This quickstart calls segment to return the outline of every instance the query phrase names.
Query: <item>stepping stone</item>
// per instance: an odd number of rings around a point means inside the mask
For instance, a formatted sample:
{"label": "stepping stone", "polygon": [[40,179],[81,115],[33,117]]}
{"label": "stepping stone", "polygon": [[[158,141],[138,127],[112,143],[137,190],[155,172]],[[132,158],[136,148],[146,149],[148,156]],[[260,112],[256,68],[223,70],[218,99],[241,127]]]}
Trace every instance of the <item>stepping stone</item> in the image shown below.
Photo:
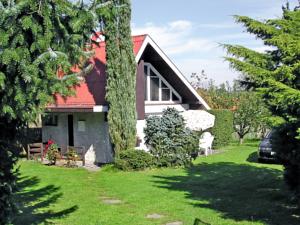
{"label": "stepping stone", "polygon": [[91,164],[87,164],[84,166],[82,167],[84,168],[91,172],[96,172],[100,170],[100,167],[96,165]]}
{"label": "stepping stone", "polygon": [[106,204],[114,205],[116,204],[120,204],[123,202],[121,200],[117,199],[103,199],[102,202]]}
{"label": "stepping stone", "polygon": [[183,225],[183,222],[179,221],[174,221],[176,222],[172,222],[165,224],[168,225]]}
{"label": "stepping stone", "polygon": [[159,219],[165,216],[155,213],[153,214],[149,214],[145,217],[148,219]]}

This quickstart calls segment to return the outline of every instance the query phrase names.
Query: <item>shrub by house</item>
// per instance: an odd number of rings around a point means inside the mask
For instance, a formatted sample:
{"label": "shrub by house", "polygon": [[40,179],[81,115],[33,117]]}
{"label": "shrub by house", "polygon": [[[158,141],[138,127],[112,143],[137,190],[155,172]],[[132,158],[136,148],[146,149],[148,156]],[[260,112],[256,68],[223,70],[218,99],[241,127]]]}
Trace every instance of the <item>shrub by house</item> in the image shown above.
{"label": "shrub by house", "polygon": [[145,137],[145,141],[149,148],[150,148],[150,152],[153,156],[156,162],[156,165],[160,167],[179,166],[186,166],[190,165],[192,159],[191,154],[193,152],[198,151],[198,145],[199,139],[198,135],[194,132],[186,128],[183,117],[179,113],[176,109],[172,108],[167,108],[163,113],[162,117],[154,116],[150,117],[146,119]]}
{"label": "shrub by house", "polygon": [[215,115],[215,124],[213,128],[211,128],[211,131],[214,136],[213,148],[219,148],[228,145],[232,137],[233,129],[233,113],[229,110],[210,110],[211,114]]}

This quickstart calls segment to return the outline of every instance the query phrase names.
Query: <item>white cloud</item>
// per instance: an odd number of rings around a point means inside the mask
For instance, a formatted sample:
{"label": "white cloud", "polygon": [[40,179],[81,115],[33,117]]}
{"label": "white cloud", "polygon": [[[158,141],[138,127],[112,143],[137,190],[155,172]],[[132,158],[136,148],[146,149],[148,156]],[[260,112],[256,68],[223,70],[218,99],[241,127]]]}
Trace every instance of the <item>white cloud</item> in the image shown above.
{"label": "white cloud", "polygon": [[[234,31],[234,33],[223,33],[218,36],[210,36],[204,37],[205,33],[199,32],[199,27],[209,27],[217,29],[231,25],[219,23],[221,25],[213,24],[195,24],[186,20],[177,20],[179,21],[174,21],[161,25],[157,25],[153,23],[146,23],[143,27],[138,27],[132,24],[132,31],[133,35],[144,34],[149,34],[154,40],[175,63],[185,76],[189,79],[190,75],[195,72],[200,74],[203,69],[208,76],[208,79],[213,79],[218,84],[238,78],[238,73],[230,69],[228,64],[223,58],[226,54],[220,46],[219,48],[219,43],[230,42],[234,42],[235,43],[242,40],[246,41],[250,41],[250,35],[246,33],[238,33],[238,31]],[[252,38],[253,43],[253,47],[260,47],[256,43],[254,38]]]}
{"label": "white cloud", "polygon": [[180,20],[176,21],[169,23],[170,28],[174,30],[181,30],[186,31],[191,29],[192,27],[192,23],[190,21],[184,20]]}
{"label": "white cloud", "polygon": [[208,39],[203,38],[199,37],[195,37],[193,30],[194,26],[190,21],[184,20],[179,20],[177,21],[173,21],[167,24],[158,26],[152,23],[148,23],[141,27],[137,27],[133,25],[132,30],[133,35],[142,34],[149,34],[165,52],[169,55],[175,55],[193,53],[201,53],[209,51],[216,47],[218,44]]}

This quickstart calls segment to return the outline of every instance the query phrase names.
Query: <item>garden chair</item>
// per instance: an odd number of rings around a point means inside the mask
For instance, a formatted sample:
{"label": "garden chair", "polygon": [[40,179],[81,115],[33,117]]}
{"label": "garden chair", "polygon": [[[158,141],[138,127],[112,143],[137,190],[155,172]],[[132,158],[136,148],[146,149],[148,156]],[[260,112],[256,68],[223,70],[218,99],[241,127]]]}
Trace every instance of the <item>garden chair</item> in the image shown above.
{"label": "garden chair", "polygon": [[209,132],[204,132],[201,136],[199,142],[199,148],[203,150],[204,150],[204,152],[205,156],[209,156],[207,155],[212,154],[212,145],[214,138],[214,136]]}
{"label": "garden chair", "polygon": [[43,148],[43,143],[31,143],[27,145],[27,157],[28,161],[32,156],[35,159],[37,159],[37,157],[40,157],[43,162],[43,152],[44,146]]}

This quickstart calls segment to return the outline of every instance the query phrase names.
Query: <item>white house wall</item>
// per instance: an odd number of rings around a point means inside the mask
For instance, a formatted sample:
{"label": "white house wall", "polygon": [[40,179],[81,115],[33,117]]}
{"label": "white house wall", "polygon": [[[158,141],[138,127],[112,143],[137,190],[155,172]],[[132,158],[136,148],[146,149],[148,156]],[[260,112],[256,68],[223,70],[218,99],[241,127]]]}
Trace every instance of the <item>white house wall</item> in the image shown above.
{"label": "white house wall", "polygon": [[168,108],[174,108],[181,112],[185,111],[189,109],[189,105],[187,104],[146,104],[145,107],[145,114],[149,115],[154,114],[160,114],[165,110]]}
{"label": "white house wall", "polygon": [[136,148],[138,149],[142,149],[146,151],[148,151],[148,149],[146,145],[145,144],[144,136],[145,138],[144,129],[146,126],[146,120],[137,120],[136,129],[137,134],[136,134],[137,136],[141,141],[140,145]]}
{"label": "white house wall", "polygon": [[[108,133],[108,127],[107,122],[104,121],[104,113],[74,113],[74,146],[85,146],[87,151],[85,159],[87,163],[91,163],[95,162],[100,163],[108,163],[113,161],[112,149]],[[85,121],[85,131],[80,131],[78,128],[78,121]]]}
{"label": "white house wall", "polygon": [[[68,115],[73,114],[74,146],[84,146],[87,151],[85,159],[87,163],[108,163],[113,161],[113,153],[112,148],[110,142],[108,131],[108,126],[104,119],[104,113],[58,113],[58,126],[54,127],[50,126],[43,126],[43,142],[45,142],[49,139],[53,139],[62,149],[66,149],[68,142]],[[81,132],[80,130],[78,121],[81,121]],[[84,128],[82,131],[82,124],[83,124]]]}
{"label": "white house wall", "polygon": [[56,114],[58,117],[58,125],[56,126],[47,126],[43,125],[42,130],[42,140],[43,142],[47,142],[50,139],[54,140],[58,145],[60,147],[64,150],[67,148],[68,142],[68,114]]}

